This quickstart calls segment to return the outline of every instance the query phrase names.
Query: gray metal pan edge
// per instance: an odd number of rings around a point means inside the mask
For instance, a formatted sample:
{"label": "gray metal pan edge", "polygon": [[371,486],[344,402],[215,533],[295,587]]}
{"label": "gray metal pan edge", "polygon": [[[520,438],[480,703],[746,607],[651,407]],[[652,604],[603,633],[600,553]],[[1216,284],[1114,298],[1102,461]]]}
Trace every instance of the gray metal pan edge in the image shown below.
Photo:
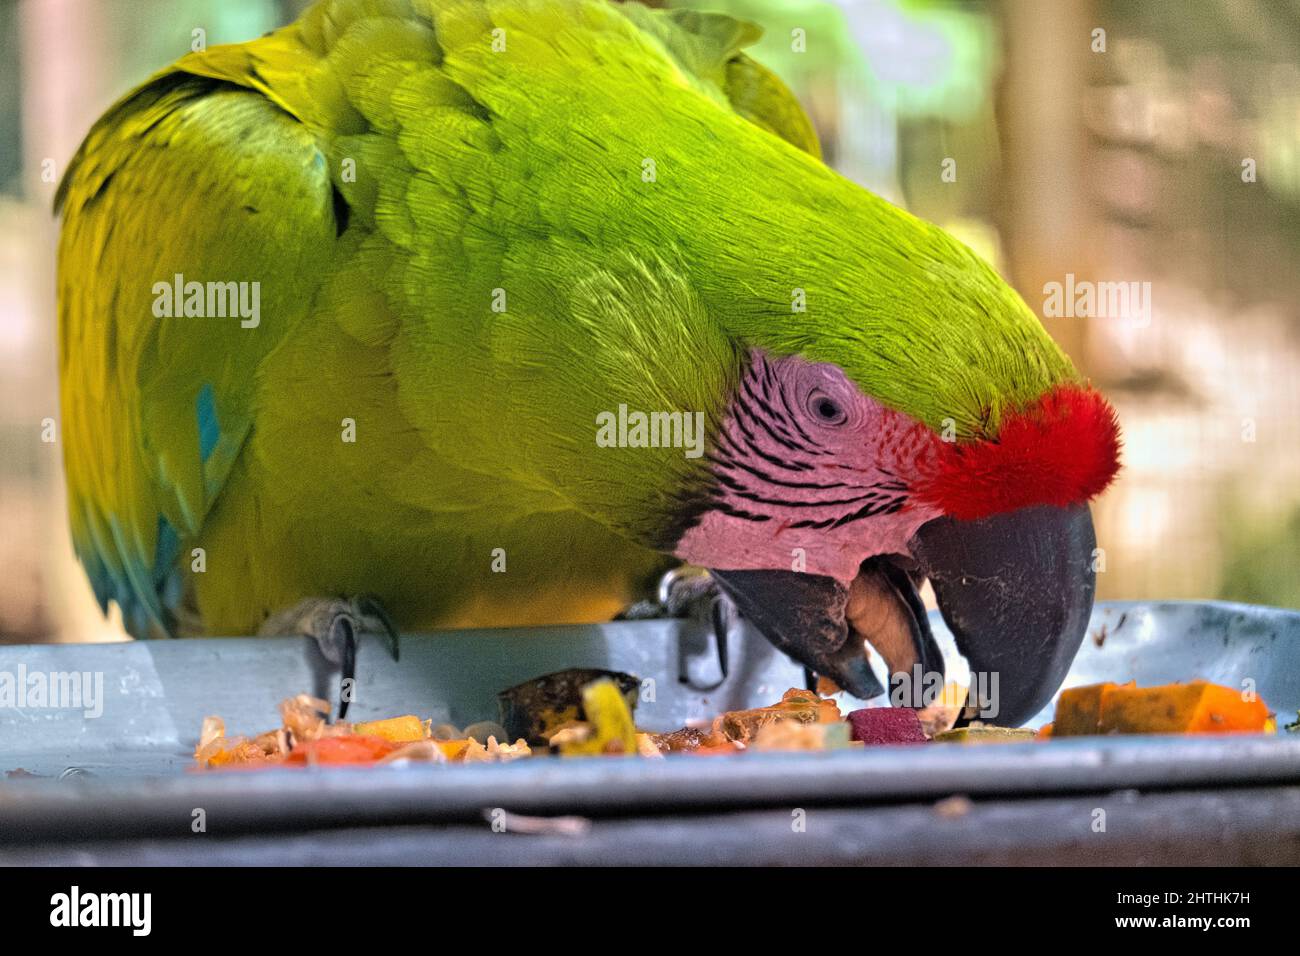
{"label": "gray metal pan edge", "polygon": [[[602,814],[643,810],[896,801],[953,794],[1037,794],[1139,788],[1300,782],[1300,737],[1100,738],[990,747],[922,746],[822,754],[751,754],[736,758],[637,760],[528,761],[506,766],[424,767],[184,774],[203,715],[221,713],[233,733],[274,726],[277,701],[297,691],[334,692],[306,640],[213,639],[133,644],[0,646],[0,674],[80,672],[103,675],[102,713],[94,718],[75,708],[0,708],[0,768],[55,775],[72,766],[90,772],[70,779],[20,779],[0,785],[0,842],[149,833],[188,834],[194,808],[205,808],[211,831],[232,832],[374,822],[467,819],[492,806],[527,812]],[[728,672],[722,677],[715,647],[698,621],[660,621],[488,633],[468,631],[405,638],[400,664],[390,661],[376,644],[363,647],[358,672],[357,719],[413,712],[462,725],[494,714],[496,691],[519,680],[568,666],[605,666],[652,678],[655,692],[638,710],[639,723],[660,730],[728,709],[765,704],[802,682],[802,671],[742,627],[728,635]],[[1284,722],[1300,707],[1300,613],[1229,603],[1100,604],[1066,685],[1134,678],[1142,685],[1201,678],[1236,686],[1248,679]],[[950,651],[948,634],[935,616],[936,632]]]}
{"label": "gray metal pan edge", "polygon": [[184,837],[190,834],[196,808],[202,808],[209,834],[479,819],[483,811],[498,807],[522,813],[599,815],[768,806],[794,807],[933,799],[954,794],[976,796],[1100,792],[1117,790],[1300,782],[1300,739],[1196,739],[1138,737],[1098,742],[1081,740],[975,747],[926,745],[823,754],[757,754],[735,757],[629,760],[596,758],[463,767],[414,767],[386,769],[285,770],[70,782],[30,781],[0,789],[0,844],[140,835]]}

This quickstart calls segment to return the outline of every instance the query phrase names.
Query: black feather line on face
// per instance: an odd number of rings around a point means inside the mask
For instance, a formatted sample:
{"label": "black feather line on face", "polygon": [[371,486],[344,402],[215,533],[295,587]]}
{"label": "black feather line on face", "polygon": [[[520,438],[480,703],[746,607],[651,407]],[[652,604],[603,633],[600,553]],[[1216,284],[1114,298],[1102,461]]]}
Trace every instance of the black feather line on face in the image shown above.
{"label": "black feather line on face", "polygon": [[762,522],[771,520],[771,516],[749,512],[736,508],[724,502],[718,502],[715,506],[716,510],[724,514],[744,520],[755,522]]}
{"label": "black feather line on face", "polygon": [[[870,491],[872,486],[862,486],[839,482],[824,483],[789,481],[778,479],[742,462],[727,460],[724,467],[739,469],[767,483],[783,487],[808,489],[829,490],[841,489],[849,491]],[[729,486],[738,489],[750,490],[749,487],[739,482],[733,477],[718,472],[717,477]]]}
{"label": "black feather line on face", "polygon": [[[787,461],[769,454],[757,447],[757,442],[754,434],[745,423],[741,416],[732,417],[748,444],[748,451],[779,468],[794,471],[812,471],[813,467],[805,463]],[[743,402],[737,402],[735,407],[743,409]],[[750,414],[746,408],[746,415]]]}
{"label": "black feather line on face", "polygon": [[[779,389],[777,393],[782,405],[785,410],[785,418],[790,424],[806,442],[815,445],[816,441],[802,428],[784,390]],[[828,450],[825,454],[831,454]]]}
{"label": "black feather line on face", "polygon": [[906,498],[897,498],[867,505],[855,512],[841,516],[818,520],[804,519],[791,523],[789,528],[812,529],[816,530],[823,529],[828,530],[841,527],[852,522],[879,515],[896,513],[906,503]]}
{"label": "black feather line on face", "polygon": [[[765,497],[726,472],[719,471],[714,474],[719,484],[731,490],[735,496],[757,503],[786,507],[801,508],[832,507],[836,505],[851,504],[883,497],[878,492],[862,490],[867,493],[844,499],[836,499],[805,501],[794,501],[786,499]],[[849,490],[856,490],[841,483],[822,485],[814,483],[804,484],[776,481],[769,478],[763,479],[785,487],[798,488],[833,489],[842,488]],[[721,498],[726,495],[721,487],[715,489],[715,496]],[[745,470],[753,472],[753,470],[741,465]]]}
{"label": "black feather line on face", "polygon": [[738,497],[755,503],[792,508],[817,508],[853,504],[864,501],[877,499],[875,493],[844,499],[839,499],[820,501],[792,501],[776,498],[767,498],[753,492],[733,489],[733,493]]}
{"label": "black feather line on face", "polygon": [[778,444],[792,452],[799,453],[805,451],[772,428],[772,424],[768,419],[754,415],[745,400],[746,394],[737,395],[736,409],[738,413],[743,414],[751,423],[765,432]]}
{"label": "black feather line on face", "polygon": [[[809,445],[805,445],[792,435],[783,422],[782,417],[769,403],[753,392],[748,377],[742,383],[743,393],[757,403],[768,417],[757,419],[767,432],[779,443],[792,450],[817,455],[829,455],[833,453],[826,449],[810,446],[812,440],[803,435]],[[741,404],[748,416],[754,417],[742,399]],[[791,420],[787,423],[797,425],[792,416],[787,416]],[[777,435],[775,429],[780,431],[782,435]],[[788,413],[788,404],[783,401]]]}

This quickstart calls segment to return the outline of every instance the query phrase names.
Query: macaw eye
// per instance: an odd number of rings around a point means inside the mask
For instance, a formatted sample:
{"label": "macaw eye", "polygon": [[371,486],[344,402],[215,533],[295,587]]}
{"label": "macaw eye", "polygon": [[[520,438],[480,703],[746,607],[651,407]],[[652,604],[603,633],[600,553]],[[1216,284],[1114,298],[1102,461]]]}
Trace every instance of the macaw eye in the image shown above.
{"label": "macaw eye", "polygon": [[840,403],[819,388],[809,394],[807,401],[808,411],[816,421],[822,424],[834,426],[842,424],[847,420],[847,413]]}

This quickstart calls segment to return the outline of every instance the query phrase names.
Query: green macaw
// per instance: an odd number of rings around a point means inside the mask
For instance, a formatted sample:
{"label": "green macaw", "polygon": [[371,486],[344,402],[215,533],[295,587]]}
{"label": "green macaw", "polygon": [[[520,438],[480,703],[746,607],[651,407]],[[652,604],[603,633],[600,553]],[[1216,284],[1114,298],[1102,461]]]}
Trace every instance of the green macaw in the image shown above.
{"label": "green macaw", "polygon": [[927,576],[971,666],[1002,672],[1001,723],[1022,721],[1056,689],[1081,639],[1093,598],[1091,500],[1119,467],[1115,414],[1079,376],[1024,303],[992,269],[950,236],[851,183],[822,164],[812,125],[782,82],[742,51],[761,31],[730,17],[587,0],[321,0],[293,24],[260,39],[186,55],[116,103],[89,132],[58,191],[60,358],[69,506],[75,547],[102,605],[116,601],[132,634],[323,632],[385,614],[400,628],[523,625],[604,620],[637,599],[666,567],[685,561],[710,569],[718,587],[778,647],[862,697],[879,692],[862,639],[872,641],[895,673],[941,665],[914,585]]}

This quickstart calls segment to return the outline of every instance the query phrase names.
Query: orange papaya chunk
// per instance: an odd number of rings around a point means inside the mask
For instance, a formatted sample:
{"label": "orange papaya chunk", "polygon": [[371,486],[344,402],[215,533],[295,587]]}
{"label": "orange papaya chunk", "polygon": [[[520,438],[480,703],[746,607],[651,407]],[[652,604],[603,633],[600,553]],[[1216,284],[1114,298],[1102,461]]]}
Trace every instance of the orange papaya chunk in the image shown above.
{"label": "orange papaya chunk", "polygon": [[[1053,722],[1052,736],[1067,736],[1090,735],[1101,733],[1102,698],[1105,693],[1122,687],[1113,683],[1103,683],[1071,688],[1062,691],[1058,699]],[[1131,682],[1122,688],[1131,688],[1135,685]]]}
{"label": "orange papaya chunk", "polygon": [[424,739],[428,736],[427,723],[414,715],[405,715],[384,719],[353,724],[353,733],[357,735],[378,737],[393,743],[405,743]]}
{"label": "orange papaya chunk", "polygon": [[1104,734],[1149,734],[1267,732],[1271,714],[1265,703],[1257,698],[1247,699],[1240,690],[1200,681],[1172,684],[1148,688],[1108,683],[1067,689],[1060,694],[1051,733],[1052,737]]}
{"label": "orange papaya chunk", "polygon": [[1203,733],[1262,732],[1269,717],[1268,707],[1257,698],[1247,701],[1240,690],[1198,681],[1150,688],[1115,688],[1102,693],[1100,733]]}

